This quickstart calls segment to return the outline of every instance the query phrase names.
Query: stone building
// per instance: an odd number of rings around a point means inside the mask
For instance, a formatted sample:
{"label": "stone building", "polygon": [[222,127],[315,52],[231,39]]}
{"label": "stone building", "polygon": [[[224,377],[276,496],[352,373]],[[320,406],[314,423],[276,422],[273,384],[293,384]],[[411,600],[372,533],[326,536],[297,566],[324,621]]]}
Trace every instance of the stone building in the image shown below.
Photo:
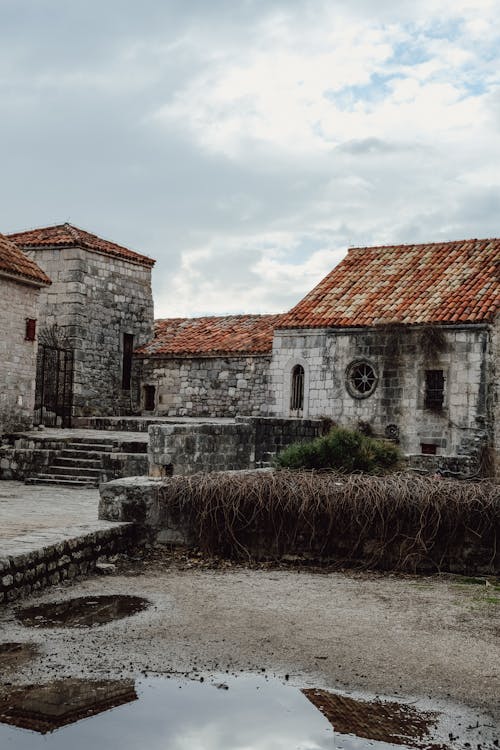
{"label": "stone building", "polygon": [[121,414],[131,412],[131,374],[133,349],[151,339],[153,328],[153,306],[151,288],[151,272],[154,260],[68,224],[11,234],[10,238],[52,278],[52,287],[42,289],[39,318],[40,340],[37,379],[37,398],[35,420],[46,424],[69,426],[72,416]]}
{"label": "stone building", "polygon": [[347,257],[283,318],[274,335],[269,394],[270,414],[278,416],[329,417],[340,424],[355,426],[398,440],[405,453],[441,456],[477,456],[484,447],[493,448],[500,462],[500,240],[472,240],[468,241],[401,246],[356,248],[349,250]]}
{"label": "stone building", "polygon": [[40,290],[46,290],[50,284],[50,280],[37,264],[25,256],[12,241],[0,234],[0,430],[0,434],[30,427],[33,421],[34,395],[37,351],[37,327]]}
{"label": "stone building", "polygon": [[281,317],[277,315],[233,315],[235,316],[167,319],[155,321],[155,339],[135,351],[140,406],[144,412],[162,416],[229,417],[237,415],[260,416],[267,413],[268,391],[268,377],[271,355],[273,332]]}

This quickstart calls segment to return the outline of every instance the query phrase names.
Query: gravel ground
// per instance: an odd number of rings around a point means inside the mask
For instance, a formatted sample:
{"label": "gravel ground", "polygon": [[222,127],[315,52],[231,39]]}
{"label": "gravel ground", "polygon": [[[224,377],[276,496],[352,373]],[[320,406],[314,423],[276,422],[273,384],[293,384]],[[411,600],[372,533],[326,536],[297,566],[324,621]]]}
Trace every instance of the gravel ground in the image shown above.
{"label": "gravel ground", "polygon": [[13,606],[0,609],[0,641],[31,641],[39,645],[39,656],[32,661],[13,667],[9,680],[16,683],[45,681],[56,676],[134,676],[142,672],[267,671],[307,685],[404,697],[411,696],[453,701],[490,714],[500,728],[500,592],[492,581],[490,585],[475,585],[458,578],[430,578],[346,572],[320,573],[287,569],[251,569],[233,566],[223,570],[201,568],[199,564],[174,565],[154,561],[148,565],[137,561],[112,576],[90,578],[70,586],[61,586],[25,601],[24,605],[92,594],[132,594],[146,597],[153,605],[140,615],[85,630],[25,628],[16,621]]}

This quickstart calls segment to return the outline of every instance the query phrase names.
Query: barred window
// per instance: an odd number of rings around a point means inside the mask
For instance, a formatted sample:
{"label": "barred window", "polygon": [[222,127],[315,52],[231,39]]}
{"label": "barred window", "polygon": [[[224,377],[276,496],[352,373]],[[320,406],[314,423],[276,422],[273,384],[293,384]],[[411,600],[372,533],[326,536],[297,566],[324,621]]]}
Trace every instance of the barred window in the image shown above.
{"label": "barred window", "polygon": [[295,365],[292,371],[291,384],[290,410],[293,412],[302,412],[304,400],[304,368],[300,365]]}
{"label": "barred window", "polygon": [[442,409],[444,401],[444,374],[442,370],[425,370],[425,408],[437,411]]}

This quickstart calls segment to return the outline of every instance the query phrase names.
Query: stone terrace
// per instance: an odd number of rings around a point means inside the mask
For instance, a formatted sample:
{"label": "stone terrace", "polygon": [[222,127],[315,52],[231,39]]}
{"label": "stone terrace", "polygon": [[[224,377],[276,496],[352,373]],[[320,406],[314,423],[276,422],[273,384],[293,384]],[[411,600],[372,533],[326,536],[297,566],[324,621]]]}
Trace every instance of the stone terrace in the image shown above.
{"label": "stone terrace", "polygon": [[133,540],[133,530],[131,524],[119,524],[96,520],[99,494],[97,489],[66,489],[58,487],[36,487],[26,486],[19,482],[3,481],[0,485],[0,513],[2,520],[0,531],[0,602],[14,600],[50,585],[91,572],[100,558],[106,558],[115,553],[127,549]]}

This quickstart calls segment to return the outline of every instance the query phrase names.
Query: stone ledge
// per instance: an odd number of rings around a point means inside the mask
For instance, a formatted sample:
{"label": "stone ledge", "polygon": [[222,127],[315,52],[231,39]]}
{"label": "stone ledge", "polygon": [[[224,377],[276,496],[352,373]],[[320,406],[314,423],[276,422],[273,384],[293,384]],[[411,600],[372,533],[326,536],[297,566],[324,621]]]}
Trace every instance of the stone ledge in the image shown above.
{"label": "stone ledge", "polygon": [[137,542],[137,531],[132,523],[108,523],[103,520],[83,525],[41,531],[4,541],[0,550],[0,603],[11,602],[48,586],[92,572],[99,560],[133,548]]}

